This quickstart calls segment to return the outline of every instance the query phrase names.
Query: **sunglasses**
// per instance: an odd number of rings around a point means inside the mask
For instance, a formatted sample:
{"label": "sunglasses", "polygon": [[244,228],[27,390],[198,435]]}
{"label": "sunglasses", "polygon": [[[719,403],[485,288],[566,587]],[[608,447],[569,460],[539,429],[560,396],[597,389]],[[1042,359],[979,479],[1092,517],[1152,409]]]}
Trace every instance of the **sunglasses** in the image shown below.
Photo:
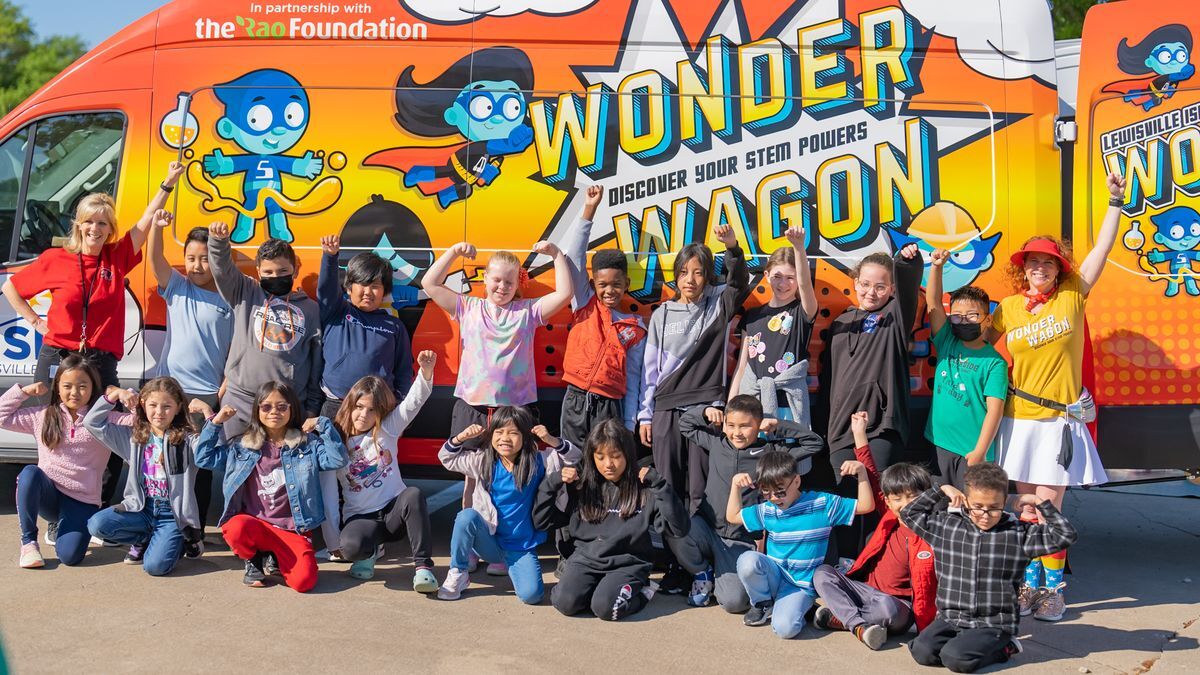
{"label": "sunglasses", "polygon": [[770,500],[773,499],[785,499],[788,492],[788,486],[783,488],[774,490],[764,489],[760,489],[760,493],[764,499]]}
{"label": "sunglasses", "polygon": [[260,413],[270,413],[274,411],[276,412],[285,413],[290,409],[290,404],[286,402],[282,402],[274,404],[266,403],[259,404],[258,409]]}

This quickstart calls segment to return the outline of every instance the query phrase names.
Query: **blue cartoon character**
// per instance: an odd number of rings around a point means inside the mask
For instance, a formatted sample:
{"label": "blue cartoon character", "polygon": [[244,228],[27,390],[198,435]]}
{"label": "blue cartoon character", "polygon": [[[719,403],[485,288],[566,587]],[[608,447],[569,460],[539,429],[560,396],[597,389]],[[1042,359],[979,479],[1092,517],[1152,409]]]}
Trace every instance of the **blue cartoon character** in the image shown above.
{"label": "blue cartoon character", "polygon": [[533,130],[525,121],[527,110],[527,93],[533,86],[533,66],[523,51],[508,47],[491,47],[465,56],[431,81],[419,84],[413,77],[414,66],[408,66],[401,74],[396,85],[396,120],[407,133],[426,138],[439,138],[458,135],[466,141],[438,147],[400,147],[377,152],[365,159],[363,165],[389,167],[402,172],[405,187],[419,189],[424,195],[436,195],[442,209],[467,198],[475,187],[486,187],[498,179],[502,157],[523,152],[533,142]]}
{"label": "blue cartoon character", "polygon": [[950,292],[969,285],[984,271],[990,268],[994,262],[993,251],[1001,235],[997,234],[990,237],[979,237],[980,230],[969,213],[953,202],[940,201],[934,203],[914,216],[906,232],[888,229],[894,247],[898,250],[909,243],[915,243],[922,252],[926,264],[921,286],[927,282],[932,250],[943,248],[953,252],[943,268],[944,274],[943,278],[944,290]]}
{"label": "blue cartoon character", "polygon": [[273,69],[263,69],[250,72],[229,82],[214,87],[214,94],[224,106],[224,115],[215,123],[219,137],[232,141],[248,154],[226,155],[218,148],[203,157],[204,172],[213,177],[243,174],[243,201],[245,210],[240,210],[230,239],[236,243],[246,242],[255,234],[256,214],[264,214],[267,220],[269,236],[291,242],[293,236],[288,226],[287,215],[277,200],[282,198],[282,175],[286,174],[312,180],[323,171],[324,160],[309,150],[299,157],[282,154],[297,144],[306,131],[310,116],[309,100],[303,86],[289,73]]}
{"label": "blue cartoon character", "polygon": [[1169,298],[1179,294],[1181,282],[1190,296],[1200,296],[1200,286],[1197,282],[1194,264],[1200,261],[1200,252],[1196,249],[1200,241],[1200,213],[1188,206],[1175,206],[1149,218],[1157,231],[1153,236],[1153,241],[1164,249],[1154,248],[1140,253],[1151,266],[1168,262],[1168,272],[1165,276],[1152,267],[1156,274],[1155,279],[1164,279],[1168,282],[1164,295]]}
{"label": "blue cartoon character", "polygon": [[1122,38],[1117,51],[1117,60],[1120,70],[1137,78],[1115,82],[1105,87],[1104,92],[1123,94],[1125,100],[1148,111],[1172,96],[1179,83],[1192,77],[1195,69],[1190,60],[1192,37],[1188,28],[1180,24],[1170,24],[1156,29],[1135,45],[1130,45],[1127,38]]}

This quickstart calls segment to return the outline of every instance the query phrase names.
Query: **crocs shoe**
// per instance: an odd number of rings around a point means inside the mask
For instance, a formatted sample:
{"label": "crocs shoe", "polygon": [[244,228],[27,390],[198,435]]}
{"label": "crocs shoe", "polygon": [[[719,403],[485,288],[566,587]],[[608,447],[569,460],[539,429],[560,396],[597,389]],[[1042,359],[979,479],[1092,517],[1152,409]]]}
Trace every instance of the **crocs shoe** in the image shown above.
{"label": "crocs shoe", "polygon": [[438,584],[434,575],[429,568],[422,567],[415,570],[413,581],[413,587],[414,591],[425,594],[433,593],[438,590]]}
{"label": "crocs shoe", "polygon": [[373,578],[375,571],[375,558],[371,557],[363,560],[354,561],[350,566],[349,571],[349,575],[355,579],[366,580]]}

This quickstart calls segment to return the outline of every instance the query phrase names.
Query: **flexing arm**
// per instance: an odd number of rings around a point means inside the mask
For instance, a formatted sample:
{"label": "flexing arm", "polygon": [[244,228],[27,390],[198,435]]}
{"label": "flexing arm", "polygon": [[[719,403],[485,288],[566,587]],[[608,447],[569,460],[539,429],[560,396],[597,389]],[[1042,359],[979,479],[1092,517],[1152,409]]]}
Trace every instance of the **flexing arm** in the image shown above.
{"label": "flexing arm", "polygon": [[[1086,295],[1099,280],[1116,240],[1118,226],[1121,213],[1121,206],[1110,203],[1102,222],[1093,247],[1079,266],[1079,274],[1082,285],[1082,292]],[[1123,201],[1126,183],[1123,177],[1114,172],[1107,177],[1107,185],[1112,201]]]}
{"label": "flexing arm", "polygon": [[184,166],[175,160],[169,164],[167,173],[158,190],[144,211],[141,217],[130,232],[130,236],[134,251],[142,248],[146,241],[156,217],[156,213],[164,208],[172,190],[173,190],[184,170]]}
{"label": "flexing arm", "polygon": [[566,468],[559,472],[548,471],[538,487],[536,496],[532,508],[532,518],[534,527],[539,530],[547,531],[553,529],[567,526],[569,522],[569,513],[573,500],[569,499],[567,509],[558,507],[558,496],[561,489],[564,485],[563,472],[573,475],[578,471],[573,468]]}
{"label": "flexing arm", "polygon": [[935,541],[939,536],[943,524],[948,515],[947,508],[950,503],[950,498],[941,490],[935,487],[925,491],[901,510],[899,516],[901,521],[911,530],[931,545],[935,545]]}
{"label": "flexing arm", "polygon": [[451,471],[475,478],[479,478],[479,461],[475,456],[481,451],[476,451],[464,449],[463,444],[483,433],[485,429],[480,425],[474,424],[469,426],[457,435],[447,440],[439,451],[438,456],[439,460],[445,468]]}
{"label": "flexing arm", "polygon": [[165,210],[159,210],[154,213],[153,226],[147,241],[147,251],[158,288],[160,292],[167,288],[175,271],[165,257],[163,237],[163,233],[170,225],[172,221],[172,216],[170,212]]}
{"label": "flexing arm", "polygon": [[573,296],[573,283],[570,265],[560,249],[555,245],[547,241],[537,242],[533,247],[534,252],[553,257],[554,262],[555,278],[555,290],[537,300],[540,315],[545,322],[570,302]]}
{"label": "flexing arm", "polygon": [[802,227],[789,227],[784,234],[793,247],[796,263],[795,268],[797,277],[798,295],[805,314],[811,322],[815,319],[819,308],[805,246],[806,233]]}
{"label": "flexing arm", "polygon": [[708,406],[703,404],[690,407],[679,419],[679,433],[691,442],[701,446],[707,452],[721,452],[724,448],[724,435],[710,427],[706,414]]}
{"label": "flexing arm", "polygon": [[932,252],[929,276],[925,291],[925,296],[930,327],[930,335],[936,335],[946,323],[947,317],[943,304],[943,277],[944,265],[950,254],[947,250],[939,249]]}
{"label": "flexing arm", "polygon": [[754,484],[749,474],[741,473],[734,476],[732,480],[726,507],[726,519],[727,523],[741,526],[745,526],[744,520],[742,516],[742,490],[746,488],[753,488]]}
{"label": "flexing arm", "polygon": [[663,477],[651,467],[647,467],[640,470],[639,477],[642,483],[648,486],[652,493],[657,511],[655,522],[658,531],[670,537],[682,537],[688,534],[690,527],[690,518],[688,510]]}
{"label": "flexing arm", "polygon": [[1074,543],[1078,537],[1077,531],[1060,511],[1048,499],[1036,504],[1037,498],[1033,495],[1023,495],[1019,505],[1035,505],[1041,515],[1042,524],[1024,524],[1025,536],[1022,546],[1025,554],[1032,558],[1053,554],[1065,549]]}
{"label": "flexing arm", "polygon": [[83,424],[93,436],[98,439],[114,453],[124,459],[127,463],[131,461],[132,450],[131,435],[131,427],[112,423],[110,416],[118,399],[132,411],[138,404],[137,394],[130,391],[112,388],[109,393],[97,399],[84,417]]}
{"label": "flexing arm", "polygon": [[430,299],[457,320],[457,306],[459,293],[444,285],[451,267],[460,256],[473,260],[476,256],[476,247],[466,242],[460,242],[450,248],[434,262],[422,278],[421,286]]}
{"label": "flexing arm", "polygon": [[0,397],[0,428],[14,432],[32,434],[38,433],[40,427],[37,419],[38,413],[43,411],[50,412],[48,408],[38,407],[20,407],[30,396],[42,396],[48,391],[47,384],[36,382],[29,385],[22,386],[15,384]]}

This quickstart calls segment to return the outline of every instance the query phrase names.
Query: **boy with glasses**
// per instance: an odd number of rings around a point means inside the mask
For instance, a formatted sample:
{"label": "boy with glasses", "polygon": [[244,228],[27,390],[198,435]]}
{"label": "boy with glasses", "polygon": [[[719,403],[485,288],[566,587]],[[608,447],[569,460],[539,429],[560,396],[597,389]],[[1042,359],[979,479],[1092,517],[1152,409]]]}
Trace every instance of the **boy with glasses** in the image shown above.
{"label": "boy with glasses", "polygon": [[985,338],[991,321],[989,296],[980,287],[968,286],[954,290],[950,295],[950,314],[946,313],[942,303],[943,289],[943,267],[951,253],[939,248],[932,253],[926,293],[931,336],[937,359],[935,367],[932,404],[924,436],[936,447],[938,480],[940,484],[963,488],[963,474],[969,466],[993,461],[993,442],[1003,414],[1008,387],[1007,362]]}
{"label": "boy with glasses", "polygon": [[901,521],[933,548],[937,564],[937,617],[909,646],[915,661],[928,666],[943,665],[954,672],[973,672],[988,665],[1007,661],[1022,650],[1016,636],[1019,620],[1017,589],[1029,560],[1063,551],[1077,540],[1076,530],[1048,499],[1039,503],[1033,494],[1020,495],[1018,506],[1036,506],[1044,523],[1023,522],[1004,510],[1009,480],[1004,470],[993,464],[979,464],[968,468],[964,474],[965,494],[948,485],[926,491],[899,512]]}
{"label": "boy with glasses", "polygon": [[[871,512],[874,508],[874,496],[864,465],[856,461],[845,461],[839,469],[842,476],[854,475],[857,479],[857,500],[819,492],[801,492],[801,479],[792,456],[778,451],[768,451],[758,459],[755,480],[746,473],[737,474],[733,479],[725,516],[729,523],[744,526],[748,532],[766,532],[765,554],[752,550],[742,553],[737,560],[737,574],[753,604],[743,620],[746,626],[760,626],[769,622],[778,638],[789,639],[799,634],[804,626],[804,617],[814,602],[813,573],[824,560],[832,527],[851,524],[855,516]],[[744,507],[737,495],[740,489],[757,487],[766,501]]]}

